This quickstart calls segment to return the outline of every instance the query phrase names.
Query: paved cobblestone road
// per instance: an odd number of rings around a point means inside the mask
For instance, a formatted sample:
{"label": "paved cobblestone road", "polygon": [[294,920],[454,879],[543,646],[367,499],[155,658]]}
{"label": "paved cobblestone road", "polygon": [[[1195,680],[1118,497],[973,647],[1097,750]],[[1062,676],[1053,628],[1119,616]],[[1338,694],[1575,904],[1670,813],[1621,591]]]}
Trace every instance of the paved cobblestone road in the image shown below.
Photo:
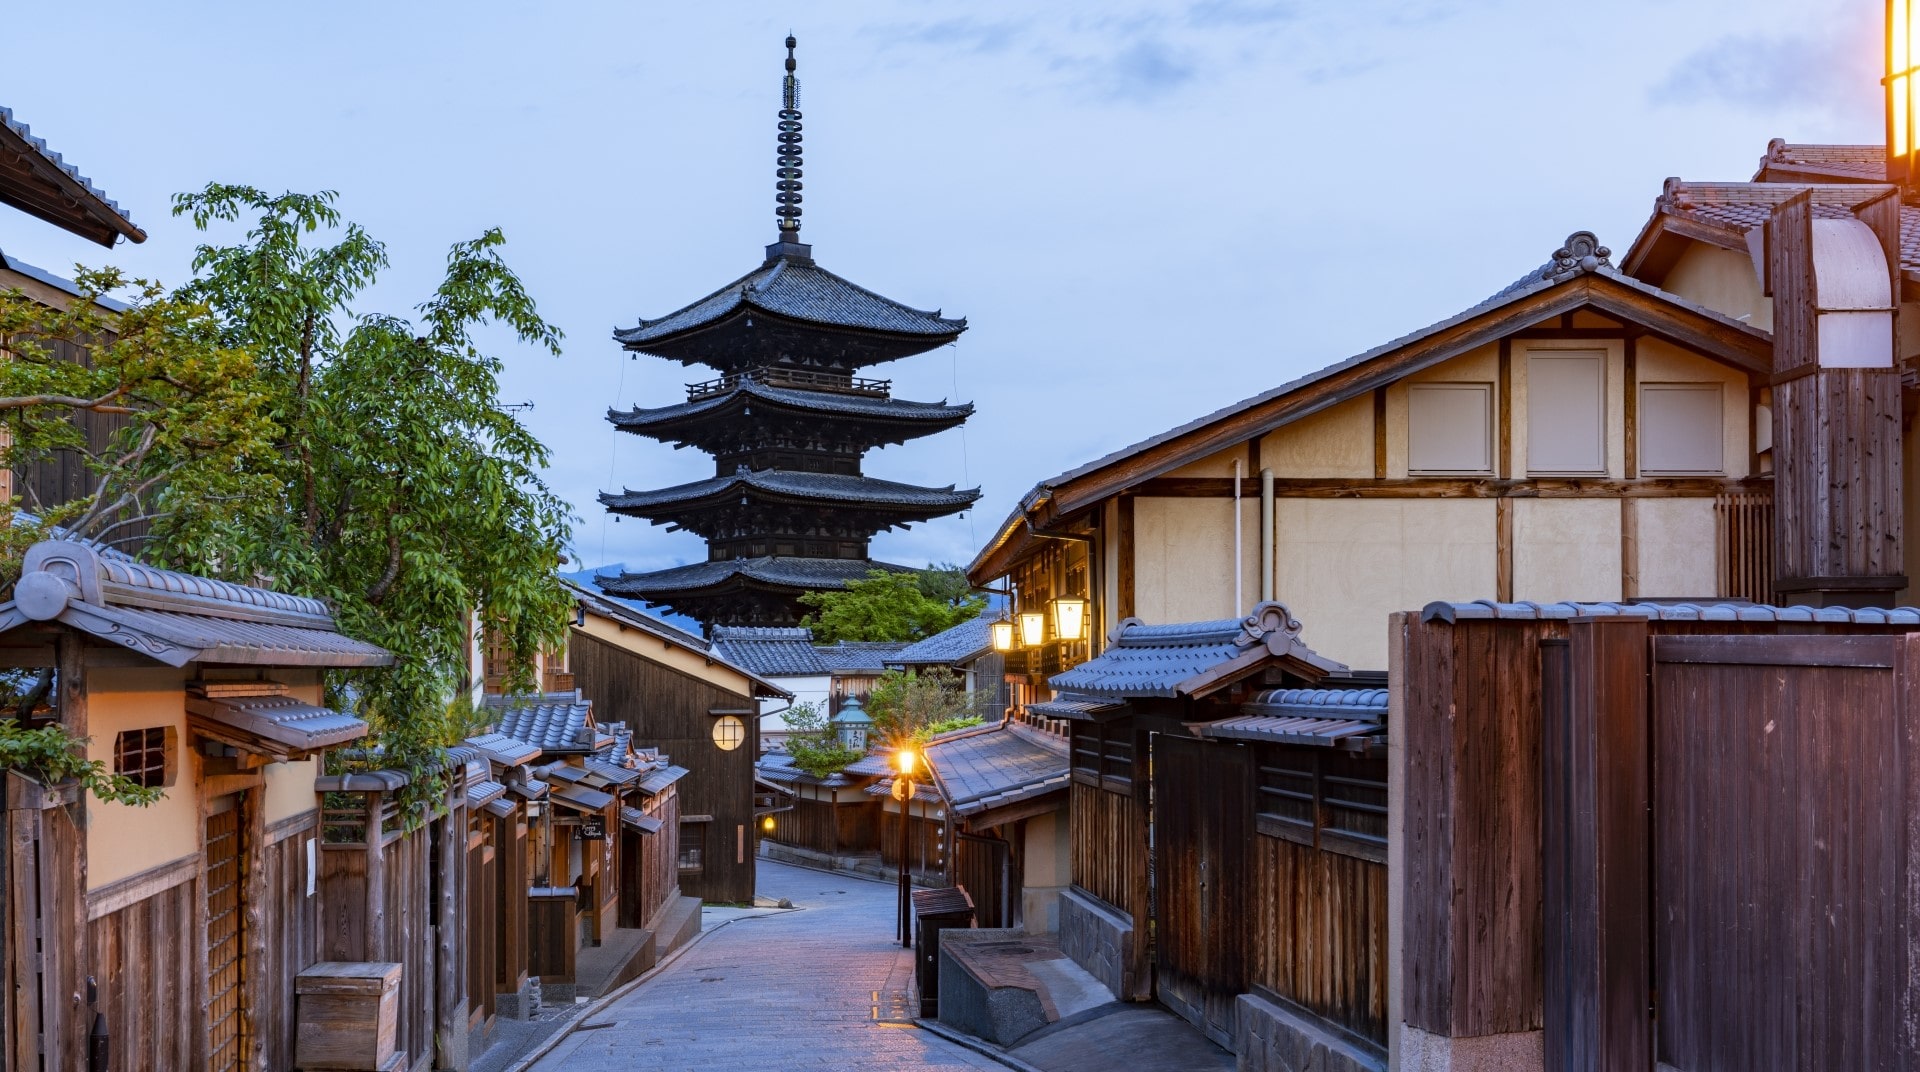
{"label": "paved cobblestone road", "polygon": [[[887,884],[760,860],[760,895],[792,900],[795,910],[752,911],[712,930],[652,979],[596,1014],[533,1067],[533,1072],[731,1072],[781,1072],[824,1069],[952,1072],[1006,1069],[1002,1065],[917,1028],[875,1022],[907,1015],[888,1000],[910,986],[911,955],[892,940],[897,888]],[[717,909],[709,916],[736,914]]]}

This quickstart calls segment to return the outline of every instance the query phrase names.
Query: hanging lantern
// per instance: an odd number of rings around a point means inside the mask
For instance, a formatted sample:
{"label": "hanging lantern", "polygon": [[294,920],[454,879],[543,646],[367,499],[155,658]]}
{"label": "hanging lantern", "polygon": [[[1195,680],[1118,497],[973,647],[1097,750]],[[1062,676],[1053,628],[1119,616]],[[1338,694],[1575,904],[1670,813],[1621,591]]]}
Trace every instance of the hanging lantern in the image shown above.
{"label": "hanging lantern", "polygon": [[1073,597],[1059,597],[1050,602],[1053,620],[1055,636],[1063,640],[1077,641],[1086,639],[1088,602],[1084,599]]}
{"label": "hanging lantern", "polygon": [[1046,641],[1045,630],[1046,623],[1044,613],[1028,612],[1017,616],[1021,646],[1032,648],[1042,647]]}
{"label": "hanging lantern", "polygon": [[1009,652],[1015,649],[1015,629],[1014,624],[1011,620],[1003,619],[990,623],[990,635],[992,651],[1003,653]]}

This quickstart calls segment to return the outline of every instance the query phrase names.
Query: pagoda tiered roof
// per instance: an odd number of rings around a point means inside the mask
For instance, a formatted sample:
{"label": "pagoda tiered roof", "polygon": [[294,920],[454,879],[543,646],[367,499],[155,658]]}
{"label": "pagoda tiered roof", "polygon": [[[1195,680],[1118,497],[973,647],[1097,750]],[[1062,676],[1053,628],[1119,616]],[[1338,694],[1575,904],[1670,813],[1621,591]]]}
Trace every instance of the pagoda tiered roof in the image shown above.
{"label": "pagoda tiered roof", "polygon": [[865,559],[808,558],[787,555],[702,562],[645,573],[628,573],[596,581],[609,595],[642,599],[709,622],[732,620],[767,625],[796,625],[800,619],[795,599],[804,592],[843,588],[848,581],[865,580],[870,571],[910,572],[907,567]]}
{"label": "pagoda tiered roof", "polygon": [[724,370],[779,364],[802,356],[809,366],[849,369],[911,356],[955,340],[966,327],[965,319],[947,319],[937,311],[918,310],[872,292],[816,265],[808,255],[785,253],[774,256],[755,270],[690,305],[653,321],[642,319],[636,327],[616,330],[614,336],[626,349]]}
{"label": "pagoda tiered roof", "polygon": [[931,488],[853,475],[764,470],[743,472],[652,491],[627,490],[620,494],[602,493],[599,500],[612,512],[651,519],[668,519],[718,507],[730,507],[746,501],[756,506],[769,504],[862,509],[897,515],[896,522],[930,519],[963,509],[979,498],[979,489]]}
{"label": "pagoda tiered roof", "polygon": [[828,438],[856,440],[864,446],[899,443],[963,424],[973,412],[972,404],[927,403],[902,400],[871,392],[861,393],[782,387],[743,377],[733,387],[674,405],[609,412],[608,419],[619,429],[665,441],[701,447],[730,443],[741,436],[742,422],[751,420],[763,425],[771,415],[789,417],[829,432]]}

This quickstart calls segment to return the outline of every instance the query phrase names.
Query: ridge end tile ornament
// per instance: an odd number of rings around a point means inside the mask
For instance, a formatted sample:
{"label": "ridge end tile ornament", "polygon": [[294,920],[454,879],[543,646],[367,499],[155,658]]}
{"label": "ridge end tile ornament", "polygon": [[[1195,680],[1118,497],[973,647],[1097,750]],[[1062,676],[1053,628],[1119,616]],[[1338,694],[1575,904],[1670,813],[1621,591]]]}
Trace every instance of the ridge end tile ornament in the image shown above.
{"label": "ridge end tile ornament", "polygon": [[866,366],[911,357],[957,340],[967,321],[909,307],[835,275],[816,264],[811,245],[801,242],[803,152],[796,40],[789,35],[778,122],[775,197],[776,236],[759,268],[675,312],[613,332],[625,350],[716,370],[719,377],[690,385],[684,403],[607,414],[616,429],[681,447],[690,445],[714,457],[713,477],[671,488],[601,493],[600,502],[611,512],[690,532],[708,541],[705,561],[597,581],[609,594],[646,600],[700,620],[710,636],[715,626],[794,626],[802,618],[801,594],[841,588],[875,569],[904,570],[869,558],[869,542],[876,533],[959,513],[978,500],[978,489],[924,487],[868,477],[863,471],[866,452],[960,426],[973,414],[972,404],[912,402],[891,397],[891,382],[856,375]]}

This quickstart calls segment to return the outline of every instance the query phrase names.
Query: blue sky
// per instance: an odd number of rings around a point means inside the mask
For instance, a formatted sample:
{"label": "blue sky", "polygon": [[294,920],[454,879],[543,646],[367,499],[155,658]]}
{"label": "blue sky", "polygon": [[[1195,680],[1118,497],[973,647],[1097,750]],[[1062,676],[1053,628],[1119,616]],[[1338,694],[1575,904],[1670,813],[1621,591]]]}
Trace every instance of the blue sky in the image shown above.
{"label": "blue sky", "polygon": [[511,350],[502,394],[554,450],[551,483],[575,505],[580,560],[654,568],[705,557],[697,538],[605,517],[593,497],[602,488],[663,486],[711,474],[706,457],[611,431],[606,407],[668,404],[702,371],[620,353],[609,330],[677,308],[754,267],[772,236],[774,124],[785,33],[798,34],[806,133],[805,235],[822,265],[903,302],[970,318],[960,343],[886,368],[903,398],[970,398],[980,411],[966,429],[869,455],[871,476],[984,488],[973,513],[877,537],[876,555],[896,562],[966,561],[1033,482],[1451,314],[1542,262],[1568,232],[1588,228],[1623,253],[1666,177],[1748,179],[1770,136],[1805,142],[1880,140],[1878,0],[1618,0],[1596,4],[1218,0],[1080,3],[520,4],[344,1],[325,6],[246,3],[31,5],[7,12],[8,60],[0,100],[132,212],[152,238],[107,252],[12,211],[0,211],[0,249],[53,271],[105,261],[172,283],[186,277],[196,234],[166,213],[170,194],[216,180],[280,189],[338,189],[343,211],[388,244],[395,264],[366,307],[400,312],[429,293],[449,245],[497,224],[509,237],[507,256],[567,338],[562,359]]}

